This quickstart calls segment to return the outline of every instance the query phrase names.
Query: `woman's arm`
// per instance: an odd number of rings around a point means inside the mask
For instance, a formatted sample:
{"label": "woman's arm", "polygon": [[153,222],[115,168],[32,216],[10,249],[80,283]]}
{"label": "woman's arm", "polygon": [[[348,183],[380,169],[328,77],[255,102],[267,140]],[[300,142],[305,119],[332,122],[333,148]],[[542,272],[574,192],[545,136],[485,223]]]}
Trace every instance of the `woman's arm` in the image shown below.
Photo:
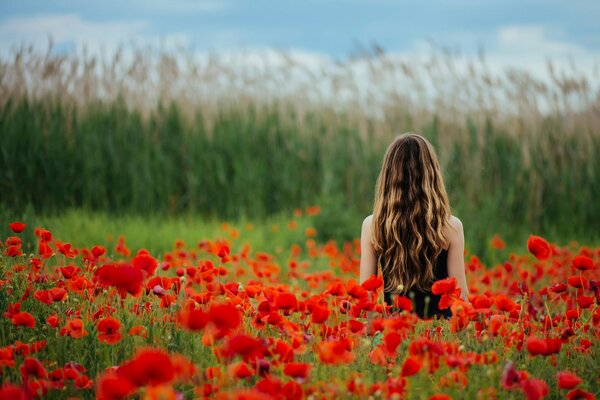
{"label": "woman's arm", "polygon": [[457,285],[461,290],[461,298],[466,301],[468,301],[469,292],[468,289],[465,272],[464,255],[464,235],[462,222],[457,217],[451,217],[451,224],[453,229],[449,229],[450,246],[448,252],[448,273],[449,277],[455,277],[457,281]]}
{"label": "woman's arm", "polygon": [[361,247],[360,270],[360,284],[376,273],[376,263],[374,251],[371,239],[371,228],[372,214],[363,221],[361,232]]}

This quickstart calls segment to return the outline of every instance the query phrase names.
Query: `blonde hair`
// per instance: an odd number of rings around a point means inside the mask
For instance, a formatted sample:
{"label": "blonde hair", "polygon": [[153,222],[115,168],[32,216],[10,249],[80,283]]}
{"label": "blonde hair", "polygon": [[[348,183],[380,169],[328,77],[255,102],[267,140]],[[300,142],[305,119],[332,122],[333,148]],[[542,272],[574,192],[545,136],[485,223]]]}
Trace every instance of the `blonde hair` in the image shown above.
{"label": "blonde hair", "polygon": [[386,292],[405,292],[414,287],[427,291],[434,279],[433,264],[444,248],[447,248],[448,240],[444,234],[444,228],[449,225],[450,207],[435,151],[430,143],[423,137],[414,133],[405,133],[394,140],[387,149],[377,181],[371,230],[371,237],[378,263],[382,270]]}

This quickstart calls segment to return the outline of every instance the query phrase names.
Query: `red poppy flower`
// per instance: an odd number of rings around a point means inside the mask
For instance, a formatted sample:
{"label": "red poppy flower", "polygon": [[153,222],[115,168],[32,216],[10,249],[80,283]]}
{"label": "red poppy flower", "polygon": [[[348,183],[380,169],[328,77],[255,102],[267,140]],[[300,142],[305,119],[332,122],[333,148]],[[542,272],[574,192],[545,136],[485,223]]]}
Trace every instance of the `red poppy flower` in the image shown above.
{"label": "red poppy flower", "polygon": [[20,302],[12,303],[9,302],[7,311],[2,314],[6,318],[12,318],[15,314],[19,313],[21,309],[21,305]]}
{"label": "red poppy flower", "polygon": [[492,299],[487,296],[483,295],[479,295],[474,297],[472,303],[475,309],[486,309],[490,308],[492,304],[493,304]]}
{"label": "red poppy flower", "polygon": [[34,358],[26,358],[23,362],[20,368],[21,375],[24,382],[28,381],[31,376],[37,379],[43,379],[47,377],[47,373],[44,367],[41,362]]}
{"label": "red poppy flower", "polygon": [[218,243],[215,243],[211,251],[213,254],[221,258],[221,262],[225,264],[228,260],[229,261],[230,248],[226,243],[220,242],[216,242]]}
{"label": "red poppy flower", "polygon": [[284,374],[293,378],[306,378],[311,368],[310,364],[293,362],[285,365],[284,370]]}
{"label": "red poppy flower", "polygon": [[34,328],[36,323],[35,319],[33,315],[27,312],[20,312],[14,315],[13,314],[11,321],[14,326],[22,326],[33,329]]}
{"label": "red poppy flower", "polygon": [[580,256],[575,256],[572,262],[573,267],[579,270],[589,270],[594,268],[593,260],[589,257],[580,255]]}
{"label": "red poppy flower", "polygon": [[545,340],[547,349],[545,354],[543,355],[550,355],[559,353],[561,349],[563,342],[561,339],[555,338],[547,338],[543,340]]}
{"label": "red poppy flower", "polygon": [[185,328],[192,331],[198,331],[204,329],[210,320],[208,313],[198,309],[187,309],[180,312],[178,316],[179,323]]}
{"label": "red poppy flower", "polygon": [[74,319],[68,321],[66,326],[60,330],[60,336],[69,336],[76,339],[82,338],[83,336],[87,336],[88,332],[85,331],[83,321],[80,319]]}
{"label": "red poppy flower", "polygon": [[529,337],[526,343],[526,347],[529,353],[534,356],[537,355],[542,355],[547,356],[553,354],[559,353],[562,346],[562,341],[559,339],[550,339],[552,338],[541,339],[533,337]]}
{"label": "red poppy flower", "polygon": [[591,393],[581,389],[573,389],[566,394],[566,398],[569,400],[595,400],[595,396]]}
{"label": "red poppy flower", "polygon": [[404,377],[412,376],[419,372],[422,366],[422,362],[418,359],[415,357],[409,356],[404,362],[402,366],[401,372],[401,376]]}
{"label": "red poppy flower", "polygon": [[378,275],[372,275],[364,282],[363,282],[361,286],[366,290],[369,291],[376,291],[379,287],[383,286],[383,280],[382,276]]}
{"label": "red poppy flower", "polygon": [[31,396],[29,392],[22,388],[18,386],[13,385],[9,383],[5,383],[0,386],[0,399],[5,400],[28,400]]}
{"label": "red poppy flower", "polygon": [[175,375],[173,365],[171,359],[168,354],[161,350],[157,349],[147,349],[139,351],[133,359],[119,367],[117,371],[117,376],[125,378],[138,387],[150,385],[154,386],[168,383],[172,381]]}
{"label": "red poppy flower", "polygon": [[566,291],[567,291],[568,287],[563,283],[556,283],[550,286],[550,291],[554,292],[555,293],[562,293]]}
{"label": "red poppy flower", "polygon": [[117,241],[115,248],[116,253],[121,255],[125,257],[129,257],[130,255],[130,251],[128,247],[126,245],[124,236],[120,236]]}
{"label": "red poppy flower", "polygon": [[559,388],[564,389],[572,389],[581,383],[582,379],[574,373],[567,371],[561,371],[557,373],[557,379]]}
{"label": "red poppy flower", "polygon": [[118,320],[112,317],[108,317],[99,321],[97,328],[98,332],[98,339],[102,342],[108,344],[113,345],[119,342],[122,336],[120,332],[121,324]]}
{"label": "red poppy flower", "polygon": [[34,233],[39,239],[43,241],[50,242],[53,240],[52,233],[49,231],[43,228],[34,228]]}
{"label": "red poppy flower", "polygon": [[73,265],[68,265],[64,267],[60,267],[60,270],[62,274],[65,279],[71,279],[76,275],[82,270],[79,268],[77,268]]}
{"label": "red poppy flower", "polygon": [[254,298],[255,297],[262,292],[263,289],[261,285],[256,284],[252,284],[244,287],[244,290],[250,298]]}
{"label": "red poppy flower", "polygon": [[322,364],[335,364],[348,363],[355,359],[349,339],[342,339],[337,341],[326,341],[322,342],[317,345],[317,353]]}
{"label": "red poppy flower", "polygon": [[235,378],[241,379],[250,377],[254,375],[254,371],[249,367],[247,363],[241,361],[236,363],[230,364],[227,369],[228,373],[230,377]]}
{"label": "red poppy flower", "polygon": [[97,258],[105,254],[106,250],[105,247],[97,245],[92,247],[92,255],[96,258]]}
{"label": "red poppy flower", "polygon": [[312,206],[311,206],[306,209],[306,214],[310,216],[314,216],[318,215],[321,211],[321,210],[320,206],[316,205]]}
{"label": "red poppy flower", "polygon": [[503,250],[506,246],[505,242],[501,239],[499,235],[494,235],[491,240],[490,243],[491,247],[496,250]]}
{"label": "red poppy flower", "polygon": [[39,340],[41,341],[36,341],[29,344],[29,354],[34,354],[38,352],[39,352],[47,347],[47,341],[45,340]]}
{"label": "red poppy flower", "polygon": [[396,332],[390,332],[384,336],[383,340],[384,350],[388,356],[393,357],[395,354],[398,347],[402,341],[402,336]]}
{"label": "red poppy flower", "polygon": [[74,258],[76,254],[76,252],[72,249],[71,248],[71,244],[67,243],[64,243],[60,241],[56,240],[54,244],[59,252],[65,256],[67,258]]}
{"label": "red poppy flower", "polygon": [[4,250],[4,254],[8,257],[17,257],[22,255],[23,254],[20,246],[12,245],[10,246],[9,246]]}
{"label": "red poppy flower", "polygon": [[39,244],[39,253],[42,258],[46,259],[51,257],[54,253],[50,246],[49,246],[47,241],[43,240],[41,240]]}
{"label": "red poppy flower", "polygon": [[20,248],[22,245],[22,239],[16,236],[11,236],[7,238],[5,242],[6,246],[16,246]]}
{"label": "red poppy flower", "polygon": [[442,294],[442,295],[438,303],[438,308],[441,310],[446,309],[452,306],[455,300],[461,299],[460,298],[461,289],[460,288],[456,288],[451,291],[452,292]]}
{"label": "red poppy flower", "polygon": [[394,306],[400,310],[404,310],[408,312],[412,312],[413,306],[412,300],[404,296],[397,295],[395,296],[394,297]]}
{"label": "red poppy flower", "polygon": [[50,326],[55,329],[57,328],[59,323],[59,319],[57,315],[56,314],[52,314],[46,318],[46,323]]}
{"label": "red poppy flower", "polygon": [[319,305],[317,304],[313,304],[315,305],[311,305],[310,309],[311,313],[311,321],[318,324],[323,323],[328,319],[330,313],[329,309],[326,305],[324,306]]}
{"label": "red poppy flower", "polygon": [[434,394],[427,399],[430,400],[452,400],[452,397],[446,394]]}
{"label": "red poppy flower", "polygon": [[[16,364],[14,357],[15,357],[15,352],[11,345],[10,346],[4,347],[0,348],[0,368],[5,367],[14,368]],[[0,399],[2,398],[0,395]]]}
{"label": "red poppy flower", "polygon": [[141,295],[143,290],[143,284],[144,276],[141,269],[126,265],[106,264],[96,270],[95,275],[100,283],[101,284],[107,286],[113,286],[117,288],[121,297],[125,297],[127,293],[131,294],[132,296],[137,297]]}
{"label": "red poppy flower", "polygon": [[526,342],[526,348],[529,353],[533,356],[543,354],[544,356],[547,351],[547,345],[545,341],[545,340],[533,337],[529,337]]}
{"label": "red poppy flower", "polygon": [[137,268],[146,272],[149,277],[154,274],[158,266],[158,261],[153,257],[149,254],[145,252],[140,252],[133,258],[131,262],[133,267]]}
{"label": "red poppy flower", "polygon": [[316,236],[317,232],[317,230],[313,227],[309,227],[305,229],[305,235],[310,238]]}
{"label": "red poppy flower", "polygon": [[232,356],[237,354],[242,356],[246,360],[254,359],[263,355],[264,347],[262,343],[259,339],[243,334],[233,336],[229,337],[225,346],[224,349],[228,356]]}
{"label": "red poppy flower", "polygon": [[436,295],[444,294],[452,292],[456,287],[457,281],[455,277],[451,277],[434,282],[431,288],[432,293]]}
{"label": "red poppy flower", "polygon": [[136,325],[131,328],[128,333],[131,335],[134,335],[146,338],[148,337],[148,332],[147,328],[141,325]]}
{"label": "red poppy flower", "polygon": [[26,226],[27,225],[21,222],[13,222],[9,224],[10,229],[15,233],[21,233],[24,229]]}
{"label": "red poppy flower", "polygon": [[522,372],[516,370],[513,362],[509,361],[505,365],[501,379],[501,386],[504,388],[509,390],[512,389],[519,384],[523,376]]}
{"label": "red poppy flower", "polygon": [[534,255],[538,260],[545,260],[549,258],[551,254],[551,249],[549,244],[546,240],[541,237],[533,235],[530,235],[527,243],[527,247],[530,253]]}
{"label": "red poppy flower", "polygon": [[335,281],[328,284],[326,292],[323,294],[330,294],[334,296],[341,296],[345,294],[346,290],[346,289],[343,283],[339,281]]}
{"label": "red poppy flower", "polygon": [[54,302],[61,302],[67,298],[67,291],[63,288],[54,288],[46,290],[37,290],[34,294],[34,298],[41,302],[45,304],[50,305]]}
{"label": "red poppy flower", "polygon": [[275,398],[277,398],[281,391],[283,386],[281,380],[277,378],[269,376],[262,379],[256,383],[255,387],[261,392],[269,395]]}
{"label": "red poppy flower", "polygon": [[354,298],[359,299],[363,298],[367,296],[367,290],[362,286],[357,284],[357,282],[353,279],[348,280],[347,289],[347,294]]}
{"label": "red poppy flower", "polygon": [[594,302],[596,297],[592,296],[584,296],[582,295],[577,297],[577,302],[580,308],[586,309],[590,307]]}
{"label": "red poppy flower", "polygon": [[89,389],[93,388],[93,382],[88,376],[84,375],[79,375],[74,379],[74,383],[77,388],[82,389]]}
{"label": "red poppy flower", "polygon": [[521,381],[520,385],[526,396],[527,400],[538,400],[543,398],[549,394],[549,389],[545,381],[535,378],[532,378]]}
{"label": "red poppy flower", "polygon": [[234,329],[238,328],[241,322],[240,312],[234,306],[227,304],[213,305],[209,311],[209,317],[211,322],[218,330],[217,336],[220,337],[224,336]]}
{"label": "red poppy flower", "polygon": [[276,296],[275,303],[277,308],[281,310],[292,310],[296,309],[297,305],[297,299],[295,295],[291,293],[286,292],[282,292]]}
{"label": "red poppy flower", "polygon": [[512,312],[518,308],[518,305],[511,299],[508,296],[504,295],[497,295],[494,300],[494,302],[497,308],[501,311],[510,312],[508,313]]}
{"label": "red poppy flower", "polygon": [[114,372],[110,372],[103,375],[98,379],[96,391],[96,397],[100,400],[107,400],[124,399],[126,398],[135,392],[136,388],[126,377],[119,377]]}
{"label": "red poppy flower", "polygon": [[365,328],[365,324],[359,321],[353,319],[348,321],[348,326],[350,330],[352,333],[356,333],[360,332]]}
{"label": "red poppy flower", "polygon": [[585,277],[577,275],[573,275],[568,277],[567,281],[569,285],[575,288],[579,288],[588,289],[589,285],[588,281]]}

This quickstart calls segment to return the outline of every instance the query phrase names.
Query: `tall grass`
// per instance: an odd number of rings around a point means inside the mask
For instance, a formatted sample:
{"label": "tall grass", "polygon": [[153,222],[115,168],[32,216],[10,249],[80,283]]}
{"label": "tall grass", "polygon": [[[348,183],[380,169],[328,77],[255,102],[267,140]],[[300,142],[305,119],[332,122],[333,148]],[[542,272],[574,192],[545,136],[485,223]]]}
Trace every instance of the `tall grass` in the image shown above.
{"label": "tall grass", "polygon": [[0,144],[0,206],[18,213],[28,204],[37,212],[51,212],[76,207],[120,213],[191,213],[228,219],[265,216],[316,203],[324,205],[320,229],[342,235],[355,234],[359,216],[370,213],[375,180],[385,148],[398,132],[419,131],[431,140],[438,152],[453,208],[467,226],[470,238],[485,238],[496,232],[512,235],[528,230],[543,233],[554,240],[595,238],[600,217],[598,176],[600,172],[600,97],[590,78],[573,70],[568,74],[550,65],[548,83],[519,70],[493,74],[484,61],[469,64],[449,54],[411,63],[382,54],[339,64],[333,69],[311,69],[284,54],[284,63],[261,68],[237,68],[216,57],[200,61],[185,53],[170,54],[139,50],[105,60],[88,55],[46,55],[22,49],[0,65]]}

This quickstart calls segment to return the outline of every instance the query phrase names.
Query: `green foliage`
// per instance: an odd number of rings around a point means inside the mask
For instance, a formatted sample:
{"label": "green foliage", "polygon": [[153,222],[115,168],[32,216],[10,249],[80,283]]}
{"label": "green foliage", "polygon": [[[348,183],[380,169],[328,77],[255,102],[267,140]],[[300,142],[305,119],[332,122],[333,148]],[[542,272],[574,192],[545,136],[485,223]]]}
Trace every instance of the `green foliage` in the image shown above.
{"label": "green foliage", "polygon": [[[347,239],[357,236],[362,218],[371,213],[375,181],[385,149],[396,133],[416,129],[408,112],[398,110],[392,125],[382,128],[373,120],[366,120],[360,130],[350,115],[325,109],[300,114],[279,105],[224,106],[217,111],[197,110],[193,122],[183,116],[178,104],[159,105],[150,115],[144,116],[121,100],[82,106],[52,100],[34,101],[23,99],[7,101],[0,111],[0,205],[6,218],[20,216],[26,213],[51,214],[75,207],[114,214],[173,216],[197,215],[208,219],[253,220],[288,212],[297,207],[320,204],[325,212],[314,221],[321,238]],[[571,132],[561,119],[547,117],[536,132],[513,133],[510,127],[487,120],[481,125],[468,118],[465,130],[432,115],[429,123],[419,129],[437,149],[454,213],[463,220],[468,243],[478,255],[486,252],[487,238],[498,232],[509,242],[519,242],[530,233],[525,227],[554,241],[577,239],[588,243],[598,238],[592,221],[600,221],[600,207],[594,206],[600,196],[600,185],[596,184],[600,166],[600,140],[591,132]]]}

